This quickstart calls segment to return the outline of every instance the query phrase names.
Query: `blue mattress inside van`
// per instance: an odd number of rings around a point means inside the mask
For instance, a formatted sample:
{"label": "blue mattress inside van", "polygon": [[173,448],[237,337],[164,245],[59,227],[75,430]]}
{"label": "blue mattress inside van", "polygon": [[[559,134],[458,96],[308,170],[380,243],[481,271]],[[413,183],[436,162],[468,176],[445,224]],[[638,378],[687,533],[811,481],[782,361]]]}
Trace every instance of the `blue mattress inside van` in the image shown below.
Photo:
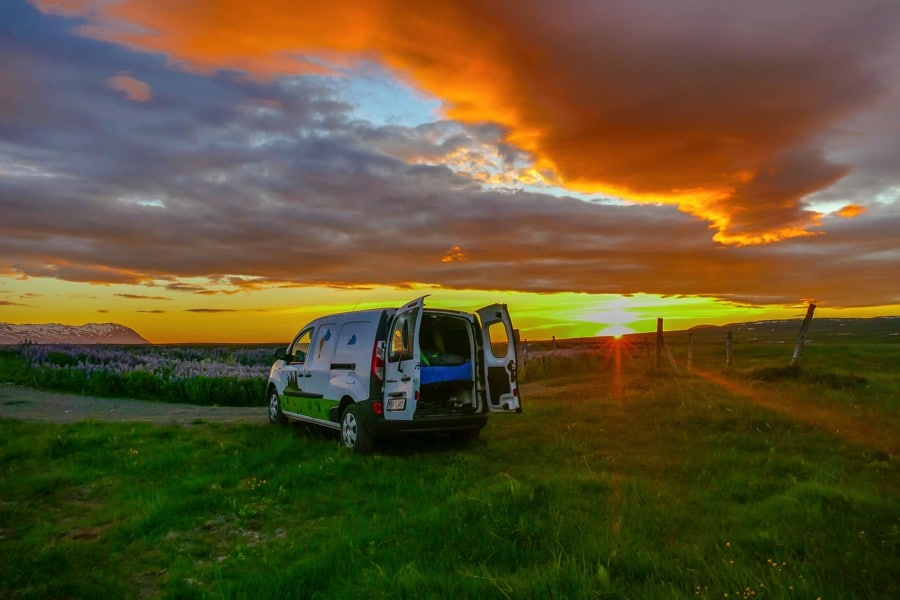
{"label": "blue mattress inside van", "polygon": [[454,366],[421,366],[420,371],[420,381],[422,385],[433,383],[437,383],[455,381],[472,381],[472,364],[470,360],[462,364]]}

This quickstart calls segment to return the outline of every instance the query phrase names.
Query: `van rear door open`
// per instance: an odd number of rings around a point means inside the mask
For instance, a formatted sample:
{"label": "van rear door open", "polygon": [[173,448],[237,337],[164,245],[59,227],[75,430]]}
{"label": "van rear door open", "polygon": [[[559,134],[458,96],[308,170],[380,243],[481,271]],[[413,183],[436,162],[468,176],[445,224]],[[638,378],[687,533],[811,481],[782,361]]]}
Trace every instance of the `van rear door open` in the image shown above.
{"label": "van rear door open", "polygon": [[422,317],[425,295],[406,304],[395,314],[388,334],[385,365],[384,416],[385,420],[412,420],[420,390],[420,376],[419,365],[420,345],[418,337]]}
{"label": "van rear door open", "polygon": [[488,409],[492,412],[522,412],[517,381],[517,365],[516,346],[513,327],[506,305],[495,304],[483,308],[477,311],[481,322],[482,336],[484,344],[483,361]]}

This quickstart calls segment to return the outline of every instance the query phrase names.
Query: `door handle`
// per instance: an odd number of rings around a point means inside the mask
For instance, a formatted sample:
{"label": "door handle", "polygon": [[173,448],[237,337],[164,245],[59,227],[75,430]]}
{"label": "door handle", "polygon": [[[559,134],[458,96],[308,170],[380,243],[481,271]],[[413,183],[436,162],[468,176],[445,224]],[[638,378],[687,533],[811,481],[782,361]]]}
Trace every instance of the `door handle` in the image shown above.
{"label": "door handle", "polygon": [[406,376],[401,377],[400,381],[403,382],[407,382],[411,380],[411,377],[408,375],[404,375]]}
{"label": "door handle", "polygon": [[308,373],[308,372],[304,374],[304,377],[311,377],[311,373]]}

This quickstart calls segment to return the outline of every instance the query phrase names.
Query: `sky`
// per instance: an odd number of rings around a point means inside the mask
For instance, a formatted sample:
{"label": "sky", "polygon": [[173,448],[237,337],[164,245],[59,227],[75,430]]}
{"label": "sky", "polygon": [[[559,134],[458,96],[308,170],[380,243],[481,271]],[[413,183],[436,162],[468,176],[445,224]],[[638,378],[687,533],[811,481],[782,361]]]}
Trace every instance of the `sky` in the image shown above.
{"label": "sky", "polygon": [[895,1],[775,0],[741,3],[702,0],[611,2],[602,0],[356,1],[259,0],[252,7],[238,0],[3,0],[0,11],[0,321],[15,323],[121,322],[154,343],[287,341],[308,319],[328,312],[399,304],[428,293],[430,306],[471,310],[496,302],[507,303],[523,338],[577,337],[654,330],[659,316],[668,328],[803,316],[812,301],[820,317],[900,315],[900,4]]}

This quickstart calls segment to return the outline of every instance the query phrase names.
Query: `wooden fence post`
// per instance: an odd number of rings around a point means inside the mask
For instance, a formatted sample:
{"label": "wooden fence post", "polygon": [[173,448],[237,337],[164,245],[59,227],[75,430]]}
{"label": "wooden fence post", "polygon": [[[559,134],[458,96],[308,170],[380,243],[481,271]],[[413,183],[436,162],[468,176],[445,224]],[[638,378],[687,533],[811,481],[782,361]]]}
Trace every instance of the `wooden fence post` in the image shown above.
{"label": "wooden fence post", "polygon": [[657,321],[656,352],[655,359],[655,365],[658,370],[661,366],[661,361],[663,345],[663,318],[658,318]]}
{"label": "wooden fence post", "polygon": [[811,303],[808,307],[807,313],[801,326],[795,346],[792,358],[789,364],[792,367],[798,363],[802,350],[806,340],[806,334],[812,319],[816,305]]}
{"label": "wooden fence post", "polygon": [[657,325],[656,361],[656,369],[660,368],[661,366],[662,353],[665,352],[667,358],[674,370],[680,375],[680,371],[669,348],[665,342],[663,334],[663,318],[658,318]]}
{"label": "wooden fence post", "polygon": [[726,366],[732,366],[732,332],[728,331],[726,335]]}

